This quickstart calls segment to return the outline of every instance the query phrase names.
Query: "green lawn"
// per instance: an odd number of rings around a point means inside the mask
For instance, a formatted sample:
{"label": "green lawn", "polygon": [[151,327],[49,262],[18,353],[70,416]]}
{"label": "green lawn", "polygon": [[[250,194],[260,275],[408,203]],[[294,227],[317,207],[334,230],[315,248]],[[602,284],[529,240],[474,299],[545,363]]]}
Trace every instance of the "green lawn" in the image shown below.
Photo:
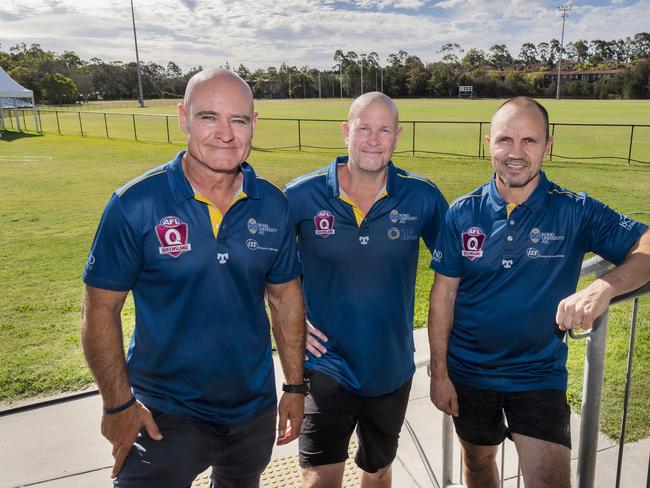
{"label": "green lawn", "polygon": [[[0,140],[0,216],[4,222],[0,236],[1,281],[7,285],[0,299],[0,403],[81,388],[93,381],[84,365],[78,338],[79,303],[82,287],[80,276],[100,214],[112,191],[128,180],[172,157],[183,146],[164,143],[143,143],[78,136],[19,136],[6,132]],[[650,222],[647,193],[650,182],[650,168],[637,165],[552,163],[547,164],[548,176],[575,190],[584,190],[645,222]],[[397,155],[394,161],[401,166],[434,179],[449,200],[468,191],[490,178],[490,164],[484,160],[437,158],[423,156]],[[621,400],[630,308],[629,303],[615,308],[610,326],[605,393],[603,404],[603,430],[613,436],[616,432],[621,413]],[[650,299],[641,301],[641,318],[635,353],[634,384],[631,405],[629,440],[650,436]],[[259,172],[279,185],[296,176],[327,164],[336,152],[257,151],[249,158]],[[426,253],[422,250],[417,288],[416,327],[426,325],[427,297],[432,278]],[[574,408],[580,403],[582,353],[583,342],[571,343],[571,372],[570,395]],[[123,320],[129,330],[133,325],[133,304],[127,303]]]}

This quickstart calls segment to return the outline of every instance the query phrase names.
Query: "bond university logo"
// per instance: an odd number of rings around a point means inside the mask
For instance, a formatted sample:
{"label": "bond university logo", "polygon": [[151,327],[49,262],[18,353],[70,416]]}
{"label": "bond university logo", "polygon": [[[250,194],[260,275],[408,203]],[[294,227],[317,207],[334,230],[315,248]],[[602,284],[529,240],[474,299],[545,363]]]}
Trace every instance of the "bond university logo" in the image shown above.
{"label": "bond university logo", "polygon": [[175,258],[184,252],[191,251],[191,245],[188,241],[188,224],[181,221],[181,219],[175,216],[168,216],[161,219],[160,224],[155,227],[156,234],[161,245],[159,248],[159,253],[164,255],[166,254]]}
{"label": "bond university logo", "polygon": [[335,234],[334,223],[334,216],[329,212],[325,210],[321,210],[315,217],[314,215],[315,233],[316,235],[325,238]]}
{"label": "bond university logo", "polygon": [[462,233],[462,244],[463,248],[461,253],[463,257],[467,257],[471,261],[482,257],[483,253],[482,248],[486,237],[482,230],[478,227],[474,226]]}
{"label": "bond university logo", "polygon": [[258,230],[258,225],[255,219],[254,218],[250,218],[247,223],[247,227],[250,233],[252,234],[256,234]]}
{"label": "bond university logo", "polygon": [[221,264],[225,264],[229,258],[229,253],[217,253],[217,259],[220,265]]}

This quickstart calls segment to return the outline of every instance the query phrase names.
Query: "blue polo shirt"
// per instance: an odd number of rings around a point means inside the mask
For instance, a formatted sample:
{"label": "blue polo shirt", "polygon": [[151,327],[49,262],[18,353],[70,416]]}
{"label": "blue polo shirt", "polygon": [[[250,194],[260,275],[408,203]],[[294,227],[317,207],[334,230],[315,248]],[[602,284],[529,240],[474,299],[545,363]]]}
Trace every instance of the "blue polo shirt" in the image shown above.
{"label": "blue polo shirt", "polygon": [[225,214],[192,189],[182,170],[182,151],[172,161],[141,176],[115,192],[107,205],[97,230],[83,278],[90,286],[117,291],[132,290],[135,306],[135,328],[127,354],[128,372],[135,396],[145,404],[169,414],[225,426],[241,424],[273,408],[276,402],[269,323],[265,310],[264,293],[266,283],[279,284],[295,278],[299,273],[294,228],[283,191],[255,175],[251,165],[242,163],[243,186]]}
{"label": "blue polo shirt", "polygon": [[495,180],[453,202],[446,216],[444,230],[437,241],[431,266],[436,272],[446,276],[460,278],[449,345],[448,361],[449,375],[453,381],[479,388],[500,391],[524,391],[542,389],[566,389],[567,375],[566,366],[567,348],[563,341],[565,332],[559,330],[554,320],[558,303],[575,291],[585,253],[593,251],[614,264],[620,264],[647,227],[612,209],[585,194],[568,191],[549,181],[542,172],[538,187],[523,204],[509,207],[497,191]]}
{"label": "blue polo shirt", "polygon": [[327,167],[294,180],[287,185],[286,191],[298,238],[298,245],[303,274],[302,280],[308,320],[328,336],[327,353],[318,358],[309,354],[304,367],[330,375],[348,390],[360,396],[379,396],[395,391],[414,374],[413,314],[415,283],[420,236],[431,249],[435,240],[447,207],[446,201],[435,185],[426,179],[406,172],[389,163],[386,188],[379,194],[366,216],[339,187],[336,167],[347,163],[347,157],[340,157]]}

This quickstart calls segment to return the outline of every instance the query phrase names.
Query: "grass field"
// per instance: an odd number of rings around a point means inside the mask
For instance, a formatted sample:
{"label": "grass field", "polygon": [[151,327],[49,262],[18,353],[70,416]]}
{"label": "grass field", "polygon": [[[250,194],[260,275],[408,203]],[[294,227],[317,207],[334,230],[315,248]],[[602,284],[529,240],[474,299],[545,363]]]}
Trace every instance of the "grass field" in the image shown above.
{"label": "grass field", "polygon": [[[650,100],[603,101],[595,100],[542,100],[549,110],[551,122],[561,124],[640,124],[648,127],[635,127],[633,133],[631,127],[557,125],[554,129],[555,142],[552,153],[557,160],[597,160],[627,162],[628,158],[650,164]],[[489,125],[478,123],[488,121],[493,111],[502,101],[498,100],[403,99],[397,101],[403,122],[403,130],[397,151],[406,153],[415,151],[443,157],[450,155],[479,157],[487,153],[484,140]],[[182,142],[184,137],[178,126],[174,100],[159,100],[142,109],[136,107],[122,108],[123,102],[102,102],[100,111],[43,111],[39,114],[44,132],[158,142]],[[307,150],[343,149],[339,123],[333,121],[345,119],[350,100],[260,100],[255,103],[261,118],[255,143],[259,149],[300,148]],[[34,130],[34,122],[31,112],[27,111],[22,118],[28,129]],[[272,120],[302,118],[300,122],[293,120]],[[7,125],[16,124],[7,118]],[[628,150],[632,139],[632,151]]]}
{"label": "grass field", "polygon": [[[3,224],[0,234],[0,278],[6,285],[0,300],[0,403],[84,387],[92,381],[83,361],[78,338],[79,303],[82,287],[80,276],[100,214],[112,191],[128,180],[172,157],[183,146],[158,143],[139,143],[73,136],[21,136],[11,133],[0,138],[0,214]],[[552,162],[546,165],[549,176],[574,190],[583,190],[646,222],[650,222],[647,192],[650,182],[650,167],[603,164],[576,164]],[[621,413],[630,312],[630,303],[614,307],[611,316],[603,409],[603,430],[611,435],[616,434]],[[434,179],[449,200],[468,191],[490,178],[489,163],[483,160],[461,159],[436,159],[420,156],[399,155],[394,159],[400,166]],[[629,440],[650,436],[650,299],[641,300],[641,318],[636,345],[634,377],[628,436]],[[336,152],[254,151],[249,159],[260,173],[279,185],[298,175],[325,165]],[[432,280],[426,252],[422,251],[418,276],[415,321],[418,328],[426,325],[427,297]],[[570,358],[570,397],[574,408],[579,408],[584,342],[572,342]],[[127,330],[133,326],[133,308],[129,301],[123,316]]]}

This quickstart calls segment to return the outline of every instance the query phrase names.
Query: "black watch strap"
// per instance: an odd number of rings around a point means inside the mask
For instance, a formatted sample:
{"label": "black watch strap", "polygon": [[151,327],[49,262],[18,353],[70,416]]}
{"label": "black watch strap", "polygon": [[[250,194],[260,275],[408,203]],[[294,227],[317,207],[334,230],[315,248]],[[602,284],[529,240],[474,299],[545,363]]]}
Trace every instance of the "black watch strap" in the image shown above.
{"label": "black watch strap", "polygon": [[301,384],[289,384],[283,383],[282,387],[282,391],[288,393],[298,393],[302,394],[306,396],[309,394],[310,386],[309,379],[305,378]]}

